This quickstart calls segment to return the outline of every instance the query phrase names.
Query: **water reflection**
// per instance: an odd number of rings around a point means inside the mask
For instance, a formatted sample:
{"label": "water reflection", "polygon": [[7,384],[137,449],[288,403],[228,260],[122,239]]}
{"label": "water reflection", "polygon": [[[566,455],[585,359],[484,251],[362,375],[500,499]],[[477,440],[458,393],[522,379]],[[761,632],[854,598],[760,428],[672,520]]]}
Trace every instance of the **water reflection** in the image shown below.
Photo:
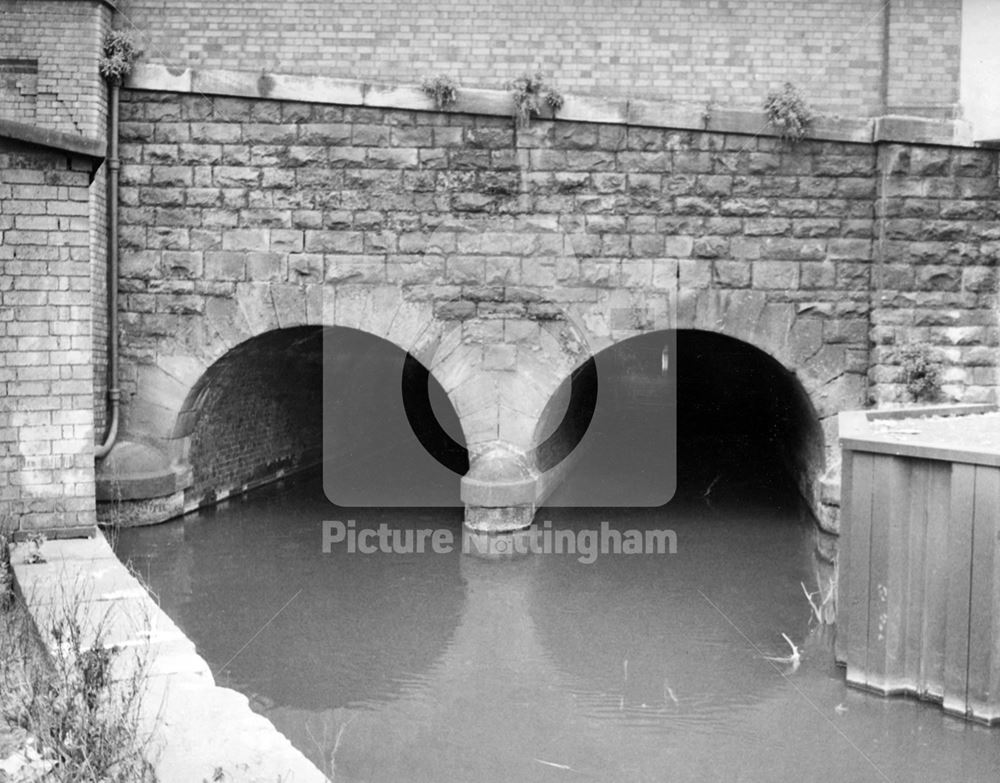
{"label": "water reflection", "polygon": [[[757,655],[750,647],[733,644],[734,630],[719,614],[713,602],[762,650],[777,656],[788,653],[781,631],[800,641],[807,632],[808,616],[785,595],[807,579],[812,548],[810,530],[791,519],[763,520],[746,513],[738,529],[702,506],[671,504],[671,513],[629,511],[616,526],[669,527],[677,534],[677,554],[599,558],[588,567],[569,557],[551,558],[533,586],[531,612],[544,641],[564,672],[571,675],[583,702],[594,715],[624,712],[630,721],[656,721],[665,709],[673,719],[707,721],[737,705],[755,703],[778,684],[768,668],[747,666],[747,659]],[[604,516],[594,511],[578,511],[572,524],[594,526],[615,513],[612,509]],[[782,568],[781,578],[762,578],[761,564],[770,560],[799,566]]]}
{"label": "water reflection", "polygon": [[[457,553],[424,559],[378,553],[355,557],[338,547],[322,552],[322,523],[334,510],[323,496],[315,478],[304,483],[292,481],[161,527],[131,530],[119,540],[118,553],[149,579],[168,612],[198,645],[199,653],[209,661],[218,682],[252,694],[259,704],[320,710],[363,701],[392,698],[411,679],[418,679],[440,657],[460,618],[464,592]],[[396,527],[461,529],[461,517],[453,510],[432,515],[412,514],[401,522],[398,515],[371,509],[350,511],[360,528],[375,527],[388,520]]]}
{"label": "water reflection", "polygon": [[[206,516],[122,534],[119,549],[146,574],[168,611],[195,640],[201,653],[328,774],[341,781],[611,781],[994,780],[1000,757],[998,733],[943,716],[934,706],[849,692],[832,659],[832,635],[813,623],[800,581],[816,589],[815,536],[792,497],[778,492],[755,499],[744,487],[717,486],[711,502],[691,491],[663,509],[591,511],[542,509],[538,518],[560,528],[583,529],[605,521],[622,528],[669,527],[677,533],[677,554],[666,556],[603,556],[586,566],[571,554],[492,559],[452,552],[417,556],[322,554],[319,522],[330,515],[318,478],[264,491]],[[460,511],[406,512],[352,512],[359,525],[448,526],[460,543]],[[802,666],[793,674],[761,656],[788,654],[783,632],[803,650]],[[227,665],[228,660],[261,628],[260,634]]]}

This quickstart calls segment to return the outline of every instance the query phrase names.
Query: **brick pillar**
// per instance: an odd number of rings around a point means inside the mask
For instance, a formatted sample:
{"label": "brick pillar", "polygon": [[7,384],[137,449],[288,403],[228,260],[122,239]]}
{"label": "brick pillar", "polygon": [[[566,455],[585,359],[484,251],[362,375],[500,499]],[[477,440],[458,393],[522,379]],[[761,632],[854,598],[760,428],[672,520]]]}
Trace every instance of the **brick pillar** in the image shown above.
{"label": "brick pillar", "polygon": [[5,527],[23,530],[87,527],[95,524],[93,455],[93,377],[91,325],[91,281],[88,214],[91,174],[98,160],[11,141],[0,140],[0,309],[0,409],[3,413],[0,437],[6,444],[0,464],[0,516]]}

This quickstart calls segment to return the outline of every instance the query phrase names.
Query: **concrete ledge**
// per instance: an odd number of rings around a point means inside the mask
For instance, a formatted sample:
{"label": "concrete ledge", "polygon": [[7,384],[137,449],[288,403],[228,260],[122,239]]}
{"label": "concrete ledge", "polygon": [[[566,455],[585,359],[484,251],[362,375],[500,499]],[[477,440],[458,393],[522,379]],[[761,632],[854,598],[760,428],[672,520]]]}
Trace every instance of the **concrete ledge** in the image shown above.
{"label": "concrete ledge", "polygon": [[[117,12],[119,10],[117,4],[112,0],[90,0],[95,5],[99,5],[104,6],[113,12]],[[81,0],[61,0],[64,2],[70,2],[79,3]]]}
{"label": "concrete ledge", "polygon": [[968,464],[1000,467],[1000,414],[995,404],[960,404],[945,406],[924,406],[889,410],[841,412],[838,417],[840,443],[843,450],[912,457]]}
{"label": "concrete ledge", "polygon": [[[157,64],[138,64],[124,84],[128,89],[239,97],[431,112],[438,111],[430,97],[417,85],[389,85],[339,78],[230,70],[179,69]],[[701,109],[681,106],[675,103],[636,99],[626,100],[580,95],[566,95],[563,107],[554,120],[765,136],[778,136],[770,129],[763,111]],[[861,143],[892,141],[971,146],[972,140],[967,124],[951,120],[932,120],[900,117],[858,118],[819,117],[812,124],[809,139]],[[510,117],[514,113],[511,98],[506,90],[460,87],[457,102],[445,112]]]}
{"label": "concrete ledge", "polygon": [[11,546],[11,562],[17,591],[23,599],[44,644],[53,651],[58,647],[50,632],[55,619],[75,617],[83,628],[85,648],[94,644],[100,629],[105,647],[116,645],[122,650],[113,667],[112,677],[125,682],[140,664],[145,668],[140,730],[151,739],[144,751],[161,783],[184,783],[211,779],[220,768],[225,779],[262,783],[284,780],[319,783],[328,779],[265,718],[251,710],[246,697],[229,689],[217,687],[207,662],[197,654],[195,646],[159,607],[125,566],[119,561],[102,535],[89,539],[44,542],[36,549],[30,543]]}
{"label": "concrete ledge", "polygon": [[13,139],[34,145],[82,155],[94,158],[104,158],[106,153],[106,142],[102,139],[86,137],[49,129],[30,124],[0,119],[0,138],[6,138]]}
{"label": "concrete ledge", "polygon": [[971,124],[961,120],[938,120],[909,116],[889,115],[874,119],[873,142],[892,142],[915,143],[950,146],[975,146]]}

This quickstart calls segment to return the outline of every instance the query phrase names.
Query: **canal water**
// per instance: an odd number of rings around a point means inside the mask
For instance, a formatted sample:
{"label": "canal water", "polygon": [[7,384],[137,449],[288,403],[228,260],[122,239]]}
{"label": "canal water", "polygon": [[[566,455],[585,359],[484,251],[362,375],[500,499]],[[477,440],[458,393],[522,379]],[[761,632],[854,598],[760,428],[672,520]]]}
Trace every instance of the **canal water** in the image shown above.
{"label": "canal water", "polygon": [[[547,551],[518,556],[463,552],[461,510],[342,509],[326,501],[318,474],[275,484],[203,512],[152,528],[123,530],[116,544],[208,661],[219,684],[236,689],[335,781],[755,781],[996,781],[1000,775],[1000,732],[945,716],[938,707],[907,699],[884,699],[847,688],[832,653],[832,630],[817,623],[804,593],[828,584],[829,570],[817,555],[817,530],[792,493],[775,483],[689,480],[666,507],[645,509],[541,509],[537,521],[546,531],[565,531],[563,551],[586,530],[672,530],[676,552],[598,555]],[[346,541],[324,547],[324,520],[363,530],[440,530],[441,551],[350,553]],[[795,665],[785,635],[802,653]]]}

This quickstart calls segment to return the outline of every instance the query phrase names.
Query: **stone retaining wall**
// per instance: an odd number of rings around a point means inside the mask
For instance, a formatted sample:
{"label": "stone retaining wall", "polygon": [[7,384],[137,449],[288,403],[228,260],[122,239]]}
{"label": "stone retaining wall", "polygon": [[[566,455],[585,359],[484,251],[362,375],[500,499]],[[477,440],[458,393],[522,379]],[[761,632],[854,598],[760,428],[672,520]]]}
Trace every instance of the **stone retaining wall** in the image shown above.
{"label": "stone retaining wall", "polygon": [[886,144],[879,151],[879,185],[876,228],[877,238],[873,285],[872,339],[873,353],[870,373],[873,399],[880,403],[911,402],[914,398],[906,389],[907,360],[905,348],[923,344],[931,349],[929,358],[941,368],[942,399],[952,402],[995,402],[997,379],[998,322],[997,317],[997,265],[1000,259],[997,152]]}
{"label": "stone retaining wall", "polygon": [[[996,153],[929,146],[815,141],[790,146],[772,137],[579,122],[536,121],[530,130],[517,132],[508,118],[127,90],[123,103],[122,287],[126,329],[126,392],[137,393],[139,368],[156,362],[159,340],[191,331],[221,302],[306,302],[332,288],[398,287],[406,300],[431,303],[440,319],[488,321],[514,314],[545,318],[533,295],[585,313],[597,303],[620,302],[630,317],[655,307],[668,290],[679,290],[678,327],[716,329],[753,342],[796,372],[833,443],[833,415],[841,409],[902,400],[897,355],[880,350],[870,357],[869,337],[885,345],[885,323],[909,318],[915,330],[944,303],[963,311],[953,318],[977,329],[893,332],[894,340],[925,338],[937,346],[951,400],[977,401],[994,395],[994,364],[982,364],[996,342],[996,328],[987,324],[993,300],[991,222],[995,217]],[[937,218],[932,223],[908,220],[893,210],[914,210],[917,200]],[[900,155],[909,160],[939,162],[903,170]],[[928,244],[928,232],[943,232],[946,244]],[[592,319],[595,335],[610,328]]]}

